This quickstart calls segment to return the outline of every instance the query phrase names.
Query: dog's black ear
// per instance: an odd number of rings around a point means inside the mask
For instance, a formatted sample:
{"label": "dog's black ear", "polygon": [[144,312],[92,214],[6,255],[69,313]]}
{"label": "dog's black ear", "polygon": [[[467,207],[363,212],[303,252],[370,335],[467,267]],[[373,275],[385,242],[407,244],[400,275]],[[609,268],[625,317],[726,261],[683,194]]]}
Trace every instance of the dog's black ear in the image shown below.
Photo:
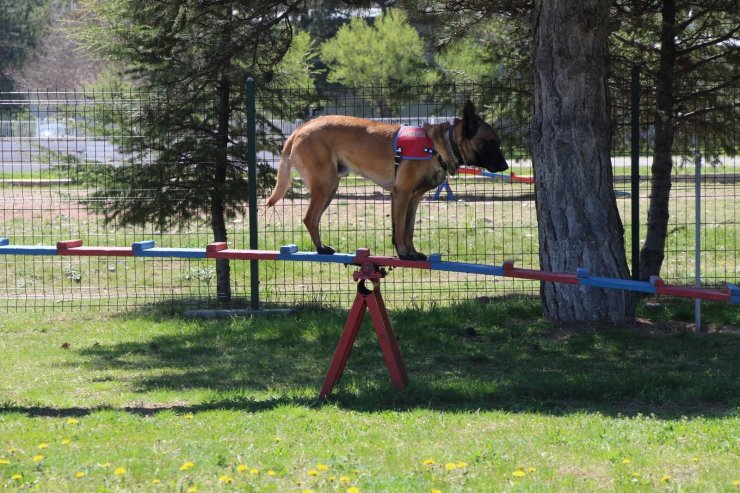
{"label": "dog's black ear", "polygon": [[478,118],[475,112],[475,108],[473,104],[470,100],[467,100],[464,106],[463,111],[463,134],[465,138],[470,138],[475,135],[478,129]]}

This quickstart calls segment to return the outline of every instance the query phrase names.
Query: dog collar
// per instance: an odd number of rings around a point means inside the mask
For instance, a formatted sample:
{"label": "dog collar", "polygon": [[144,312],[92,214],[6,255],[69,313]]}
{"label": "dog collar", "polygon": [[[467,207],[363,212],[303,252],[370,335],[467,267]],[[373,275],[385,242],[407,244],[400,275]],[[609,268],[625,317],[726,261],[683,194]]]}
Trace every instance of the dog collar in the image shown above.
{"label": "dog collar", "polygon": [[448,131],[445,135],[445,141],[448,153],[451,158],[451,174],[454,174],[455,170],[464,164],[464,159],[461,154],[460,150],[455,140],[454,135],[454,124],[449,124]]}

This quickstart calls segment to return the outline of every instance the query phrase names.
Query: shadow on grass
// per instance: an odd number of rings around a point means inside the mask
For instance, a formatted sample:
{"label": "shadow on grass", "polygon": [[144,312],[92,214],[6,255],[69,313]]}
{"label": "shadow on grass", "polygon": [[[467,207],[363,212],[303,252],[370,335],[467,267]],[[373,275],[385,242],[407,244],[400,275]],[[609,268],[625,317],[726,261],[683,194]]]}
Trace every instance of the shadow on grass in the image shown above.
{"label": "shadow on grass", "polygon": [[[370,321],[365,320],[343,378],[328,401],[342,408],[370,412],[382,409],[435,409],[449,411],[495,410],[565,414],[586,411],[614,415],[654,414],[659,417],[692,416],[720,416],[736,413],[740,400],[740,368],[736,363],[740,348],[740,335],[736,330],[700,335],[672,326],[668,328],[646,324],[636,328],[593,327],[563,328],[543,320],[536,298],[510,297],[483,303],[472,301],[448,308],[391,312],[391,318],[411,380],[407,391],[396,393],[392,388]],[[285,405],[319,406],[317,395],[347,315],[346,311],[306,307],[290,315],[207,321],[188,321],[173,317],[171,330],[152,338],[92,346],[78,351],[88,360],[81,371],[124,370],[134,390],[146,401],[146,392],[202,389],[215,392],[215,399],[190,405],[126,407],[127,412],[150,415],[165,408],[183,413],[214,409],[233,409],[258,412]],[[0,411],[54,416],[84,414],[92,410],[19,407],[7,403]],[[167,316],[160,312],[148,312],[144,320],[158,321]]]}

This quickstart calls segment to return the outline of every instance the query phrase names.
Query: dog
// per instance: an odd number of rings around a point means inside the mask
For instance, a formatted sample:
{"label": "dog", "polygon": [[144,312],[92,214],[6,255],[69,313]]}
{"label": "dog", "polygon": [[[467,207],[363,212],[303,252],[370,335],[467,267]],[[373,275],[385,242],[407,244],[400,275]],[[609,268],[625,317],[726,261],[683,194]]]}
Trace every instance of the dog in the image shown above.
{"label": "dog", "polygon": [[[269,209],[284,197],[291,185],[291,167],[296,167],[310,193],[310,202],[303,221],[319,254],[333,254],[336,250],[322,243],[319,231],[320,218],[336,193],[341,178],[353,172],[371,180],[391,193],[392,217],[392,241],[400,260],[426,260],[427,256],[414,249],[413,240],[416,212],[423,195],[443,183],[448,174],[453,174],[463,164],[481,167],[493,172],[506,170],[508,165],[500,148],[500,139],[495,130],[478,115],[472,102],[468,100],[464,105],[462,119],[455,118],[452,123],[426,124],[422,127],[403,127],[350,116],[328,115],[311,120],[293,132],[284,145],[277,174],[276,185],[266,204]],[[412,155],[404,152],[403,145],[412,149]],[[411,134],[412,140],[404,138],[401,133]]]}

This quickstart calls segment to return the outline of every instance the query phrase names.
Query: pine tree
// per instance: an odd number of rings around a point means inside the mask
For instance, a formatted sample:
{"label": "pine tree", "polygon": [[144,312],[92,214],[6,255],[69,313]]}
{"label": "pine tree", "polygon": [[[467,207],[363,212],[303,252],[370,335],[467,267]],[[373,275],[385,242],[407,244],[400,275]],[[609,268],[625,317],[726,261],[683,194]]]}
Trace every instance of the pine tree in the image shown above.
{"label": "pine tree", "polygon": [[[245,207],[247,185],[244,170],[246,153],[245,130],[240,127],[245,103],[242,88],[248,75],[264,86],[275,77],[276,67],[290,47],[293,34],[291,18],[303,5],[303,0],[245,2],[213,0],[174,2],[163,0],[83,0],[83,9],[99,20],[80,33],[86,44],[124,67],[127,76],[145,85],[152,96],[143,109],[128,121],[137,137],[128,139],[124,150],[140,157],[129,166],[115,170],[112,184],[104,193],[107,197],[107,218],[125,224],[153,223],[162,229],[204,217],[210,222],[214,241],[227,241],[227,220]],[[216,263],[218,300],[227,301],[231,298],[229,262],[220,259]]]}

